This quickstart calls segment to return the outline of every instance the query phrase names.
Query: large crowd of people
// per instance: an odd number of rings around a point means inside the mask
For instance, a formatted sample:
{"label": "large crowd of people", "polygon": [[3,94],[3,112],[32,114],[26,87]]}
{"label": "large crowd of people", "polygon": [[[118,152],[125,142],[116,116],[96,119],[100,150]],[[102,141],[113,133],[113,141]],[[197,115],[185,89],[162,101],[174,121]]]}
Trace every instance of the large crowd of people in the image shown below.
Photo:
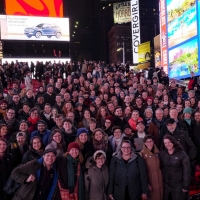
{"label": "large crowd of people", "polygon": [[[197,78],[193,72],[189,81],[188,88],[180,86],[174,80],[170,81],[163,69],[155,69],[149,68],[147,76],[143,71],[135,72],[129,68],[129,64],[125,65],[118,63],[109,65],[104,62],[88,61],[83,62],[55,63],[48,62],[44,63],[40,62],[28,64],[16,61],[11,63],[6,62],[0,65],[0,180],[0,199],[5,200],[106,200],[186,200],[189,196],[190,184],[195,175],[195,171],[200,165],[200,91]],[[35,80],[39,82],[39,87],[35,88]]]}

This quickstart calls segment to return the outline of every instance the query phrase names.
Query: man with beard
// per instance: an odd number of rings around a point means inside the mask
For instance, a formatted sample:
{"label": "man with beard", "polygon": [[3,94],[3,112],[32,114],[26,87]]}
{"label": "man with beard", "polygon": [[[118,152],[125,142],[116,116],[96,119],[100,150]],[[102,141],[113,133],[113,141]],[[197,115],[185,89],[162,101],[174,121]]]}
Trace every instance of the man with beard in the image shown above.
{"label": "man with beard", "polygon": [[124,123],[125,125],[126,123],[126,122],[123,116],[123,112],[121,107],[119,106],[117,106],[114,111],[114,125],[120,127],[121,130],[123,130]]}
{"label": "man with beard", "polygon": [[1,100],[0,103],[0,119],[3,119],[6,115],[8,106],[8,102],[5,100]]}
{"label": "man with beard", "polygon": [[44,145],[47,146],[49,142],[49,138],[51,134],[51,131],[47,129],[47,125],[45,121],[43,120],[39,120],[37,124],[37,130],[32,132],[30,136],[30,140],[35,136],[39,136],[42,140]]}

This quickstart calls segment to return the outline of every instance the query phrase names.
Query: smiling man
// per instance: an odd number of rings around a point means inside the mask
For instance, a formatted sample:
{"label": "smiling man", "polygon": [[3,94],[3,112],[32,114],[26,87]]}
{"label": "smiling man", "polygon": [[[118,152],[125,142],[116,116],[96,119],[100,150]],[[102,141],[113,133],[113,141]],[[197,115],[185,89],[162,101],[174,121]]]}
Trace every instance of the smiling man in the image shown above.
{"label": "smiling man", "polygon": [[15,193],[15,195],[12,199],[18,199],[19,196],[21,200],[31,199],[36,200],[41,199],[54,199],[55,193],[57,189],[58,174],[55,167],[54,163],[56,159],[56,151],[53,149],[49,149],[44,151],[43,155],[40,159],[36,159],[25,164],[21,165],[14,169],[11,175],[14,180],[19,183],[20,183],[20,186]]}

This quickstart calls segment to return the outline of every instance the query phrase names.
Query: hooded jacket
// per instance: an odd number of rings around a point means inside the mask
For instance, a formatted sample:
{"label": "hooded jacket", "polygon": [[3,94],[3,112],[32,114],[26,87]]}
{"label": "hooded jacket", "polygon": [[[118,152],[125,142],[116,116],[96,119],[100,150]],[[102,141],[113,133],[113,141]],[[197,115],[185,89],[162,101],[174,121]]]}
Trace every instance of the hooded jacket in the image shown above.
{"label": "hooded jacket", "polygon": [[87,160],[86,165],[86,169],[87,169],[84,177],[85,181],[86,197],[87,200],[108,200],[107,189],[109,181],[109,176],[108,167],[104,164],[100,170],[95,164],[92,157],[91,157]]}

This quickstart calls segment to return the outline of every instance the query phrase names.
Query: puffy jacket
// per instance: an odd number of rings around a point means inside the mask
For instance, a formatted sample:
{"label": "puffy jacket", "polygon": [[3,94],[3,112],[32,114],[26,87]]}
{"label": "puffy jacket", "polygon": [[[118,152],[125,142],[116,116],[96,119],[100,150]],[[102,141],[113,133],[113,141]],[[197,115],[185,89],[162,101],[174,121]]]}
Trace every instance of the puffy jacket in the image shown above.
{"label": "puffy jacket", "polygon": [[[87,168],[85,175],[85,181],[86,195],[86,199],[89,200],[107,200],[108,198],[107,192],[107,188],[109,180],[109,176],[108,167],[104,164],[101,169],[98,168],[90,158],[89,158],[86,164],[86,168]],[[89,165],[88,163],[89,161]]]}
{"label": "puffy jacket", "polygon": [[191,161],[192,160],[196,157],[196,148],[194,144],[189,136],[190,135],[186,132],[182,130],[179,130],[177,127],[173,133],[172,133],[167,130],[168,131],[164,134],[168,134],[174,137],[182,147],[184,150],[188,155]]}
{"label": "puffy jacket", "polygon": [[164,184],[168,185],[167,186],[175,188],[181,185],[183,189],[188,190],[189,188],[191,174],[190,163],[189,159],[187,155],[182,149],[178,148],[176,148],[173,153],[174,154],[169,154],[167,150],[163,150],[160,152],[161,168],[161,169],[163,173]]}
{"label": "puffy jacket", "polygon": [[142,159],[140,155],[136,155],[133,151],[131,157],[126,165],[124,161],[121,154],[120,150],[117,155],[112,158],[110,166],[110,181],[108,189],[108,195],[112,194],[115,200],[125,200],[125,193],[126,185],[128,185],[130,200],[138,200],[142,195],[143,194],[147,194],[148,189],[147,178],[145,163],[143,159]]}

